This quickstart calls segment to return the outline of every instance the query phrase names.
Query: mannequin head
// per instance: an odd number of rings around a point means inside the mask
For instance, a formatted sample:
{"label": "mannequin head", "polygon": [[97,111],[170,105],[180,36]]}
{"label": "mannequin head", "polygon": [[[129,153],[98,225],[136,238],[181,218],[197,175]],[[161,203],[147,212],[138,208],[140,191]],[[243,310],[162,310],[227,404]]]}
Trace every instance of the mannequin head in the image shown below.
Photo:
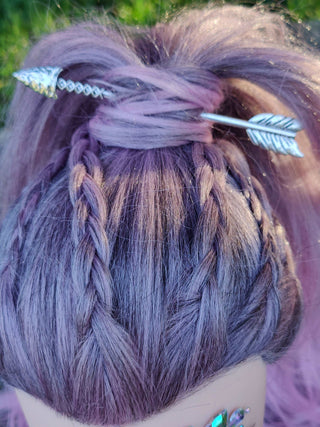
{"label": "mannequin head", "polygon": [[[245,416],[244,422],[246,426],[262,427],[265,402],[265,381],[266,367],[261,358],[251,359],[216,376],[214,380],[188,395],[161,412],[152,416],[141,422],[126,424],[125,427],[203,427],[208,425],[226,406],[230,413],[239,406],[245,408],[249,405],[250,411]],[[86,427],[88,424],[81,424],[54,411],[39,400],[17,389],[16,392],[26,418],[29,427],[41,427],[45,419],[47,427]]]}
{"label": "mannequin head", "polygon": [[[308,73],[317,68],[302,52],[288,49],[283,23],[270,15],[238,7],[226,7],[186,13],[167,23],[148,29],[117,28],[85,23],[48,36],[38,43],[27,58],[24,67],[58,65],[63,67],[63,78],[106,87],[117,95],[113,100],[102,100],[61,92],[56,100],[47,99],[25,87],[18,86],[12,105],[6,132],[7,141],[2,157],[4,188],[2,196],[3,221],[0,238],[1,309],[0,330],[0,374],[10,385],[27,393],[63,415],[82,423],[105,425],[138,423],[162,411],[215,379],[218,374],[255,357],[268,364],[277,360],[287,349],[296,335],[301,320],[301,291],[288,238],[292,239],[294,218],[290,208],[295,205],[294,191],[285,182],[316,162],[309,140],[303,140],[302,149],[308,164],[271,153],[251,145],[242,131],[211,125],[199,119],[202,110],[247,119],[256,113],[278,108],[280,101],[303,123],[311,141],[316,139],[317,120],[310,110],[320,106],[318,96],[305,70],[308,59]],[[290,211],[286,229],[282,225]]]}

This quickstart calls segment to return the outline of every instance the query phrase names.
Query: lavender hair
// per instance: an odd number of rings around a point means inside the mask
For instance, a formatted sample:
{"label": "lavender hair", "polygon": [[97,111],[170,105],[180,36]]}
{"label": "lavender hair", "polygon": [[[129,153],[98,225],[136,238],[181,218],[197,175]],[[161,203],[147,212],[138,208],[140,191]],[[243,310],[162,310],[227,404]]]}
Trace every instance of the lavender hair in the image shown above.
{"label": "lavender hair", "polygon": [[[269,365],[266,426],[287,426],[318,425],[320,401],[319,370],[320,339],[317,329],[319,322],[320,233],[319,204],[320,200],[319,135],[320,91],[315,77],[320,68],[314,52],[295,43],[280,16],[255,9],[225,6],[183,12],[171,21],[144,29],[89,23],[79,24],[43,38],[28,55],[24,67],[60,65],[63,78],[105,87],[116,94],[113,100],[100,100],[59,91],[58,100],[50,100],[18,84],[8,117],[1,161],[1,206],[3,218],[0,237],[0,374],[9,385],[22,389],[63,414],[86,424],[121,424],[145,419],[216,376],[220,371],[259,354]],[[288,110],[301,121],[306,132],[298,140],[305,159],[295,159],[269,152],[252,145],[242,130],[209,124],[198,117],[202,110],[246,119],[259,112],[279,112],[279,108]],[[284,354],[296,336],[301,320],[302,300],[300,280],[303,288],[304,315],[296,343]]]}

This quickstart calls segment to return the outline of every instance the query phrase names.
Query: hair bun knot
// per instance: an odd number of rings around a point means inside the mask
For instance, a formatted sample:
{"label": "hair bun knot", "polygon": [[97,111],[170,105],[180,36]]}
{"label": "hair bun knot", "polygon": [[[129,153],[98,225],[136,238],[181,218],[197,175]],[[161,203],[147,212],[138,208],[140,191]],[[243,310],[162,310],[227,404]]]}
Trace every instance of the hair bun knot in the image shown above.
{"label": "hair bun knot", "polygon": [[201,120],[199,116],[202,111],[216,111],[223,99],[223,95],[221,81],[214,75],[208,71],[193,67],[165,70],[140,65],[115,68],[105,76],[116,96],[114,101],[107,101],[99,106],[89,124],[90,134],[106,146],[112,146],[136,149],[148,149],[183,145],[193,141],[208,142],[212,141],[211,125]]}

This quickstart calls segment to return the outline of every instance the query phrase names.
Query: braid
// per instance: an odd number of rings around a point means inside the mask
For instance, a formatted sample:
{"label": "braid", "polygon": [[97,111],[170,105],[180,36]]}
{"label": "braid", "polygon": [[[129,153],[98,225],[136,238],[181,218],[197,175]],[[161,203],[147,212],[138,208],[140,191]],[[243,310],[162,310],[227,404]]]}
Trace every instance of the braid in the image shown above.
{"label": "braid", "polygon": [[[127,332],[112,318],[112,293],[113,283],[109,268],[110,258],[109,242],[106,232],[107,214],[107,205],[104,194],[104,181],[101,163],[98,157],[99,146],[96,140],[87,134],[86,126],[82,126],[73,136],[69,162],[70,172],[69,192],[73,207],[72,230],[72,239],[74,246],[71,269],[73,284],[77,301],[75,316],[79,343],[72,369],[72,377],[77,378],[77,386],[73,391],[73,405],[84,408],[83,417],[85,417],[87,409],[81,403],[85,397],[86,402],[92,402],[96,409],[96,420],[104,419],[108,423],[116,422],[110,418],[110,413],[115,414],[120,413],[125,414],[128,420],[136,417],[142,409],[142,398],[128,409],[128,402],[135,395],[142,396],[143,392],[140,381],[141,375],[132,341]],[[88,353],[93,360],[88,364]],[[94,368],[90,373],[88,367]]]}
{"label": "braid", "polygon": [[[195,169],[194,175],[196,192],[198,192],[198,217],[191,246],[191,254],[192,266],[190,271],[186,272],[185,280],[181,280],[184,287],[184,297],[178,301],[171,301],[172,305],[176,304],[176,309],[170,319],[168,337],[168,357],[174,361],[175,370],[184,380],[180,386],[182,390],[178,390],[175,377],[170,378],[171,383],[169,389],[177,388],[177,393],[186,391],[190,382],[200,383],[204,380],[203,373],[209,371],[212,375],[221,368],[225,350],[226,334],[225,319],[223,305],[217,303],[221,298],[218,280],[215,271],[219,256],[218,242],[222,234],[221,229],[225,224],[225,214],[223,210],[223,192],[224,180],[222,155],[215,149],[213,153],[217,167],[214,171],[206,156],[206,144],[196,143],[192,147],[192,157]],[[210,349],[203,353],[203,348]],[[187,335],[191,339],[184,339]]]}
{"label": "braid", "polygon": [[[103,194],[103,175],[99,161],[96,155],[98,147],[97,142],[85,135],[83,127],[74,134],[72,142],[73,146],[70,154],[69,165],[71,171],[70,176],[69,192],[73,207],[72,230],[72,238],[75,248],[73,256],[72,275],[75,290],[79,298],[79,303],[76,317],[79,336],[81,338],[87,334],[92,314],[98,301],[101,306],[103,312],[110,313],[112,305],[112,280],[109,269],[109,247],[108,240],[105,230],[107,215],[107,207]],[[82,307],[90,301],[90,307]]]}
{"label": "braid", "polygon": [[[259,181],[251,176],[248,164],[243,155],[229,141],[217,141],[212,145],[196,143],[192,146],[195,186],[198,196],[199,215],[194,230],[191,258],[194,266],[186,274],[184,298],[177,301],[171,301],[171,306],[177,306],[170,319],[168,333],[168,357],[175,361],[175,369],[184,380],[179,390],[174,377],[169,377],[172,387],[183,392],[192,381],[201,383],[203,372],[212,376],[220,369],[239,363],[249,357],[261,354],[267,362],[272,362],[290,345],[295,335],[301,307],[299,285],[293,270],[291,250],[286,242],[283,228],[273,216],[267,198]],[[229,347],[239,348],[239,352],[230,351]],[[230,305],[224,303],[230,298]],[[239,328],[244,332],[239,334]]]}
{"label": "braid", "polygon": [[[273,213],[262,185],[256,178],[252,176],[247,162],[243,155],[236,153],[235,147],[226,141],[217,141],[218,146],[223,149],[225,159],[228,166],[228,173],[230,177],[245,197],[259,231],[260,253],[258,268],[254,279],[247,295],[247,300],[242,302],[246,307],[246,312],[235,320],[230,312],[229,319],[229,326],[232,340],[236,340],[238,335],[238,328],[245,328],[249,339],[248,344],[254,352],[261,352],[260,347],[265,349],[262,355],[269,364],[282,354],[292,342],[299,327],[299,321],[301,314],[301,305],[300,284],[294,270],[292,253],[286,238],[285,230]],[[249,322],[246,328],[243,324]]]}
{"label": "braid", "polygon": [[[45,194],[53,179],[62,169],[65,166],[69,150],[68,148],[64,148],[57,152],[52,161],[41,171],[33,185],[23,194],[19,206],[20,209],[16,216],[16,224],[12,228],[12,232],[7,247],[7,257],[1,260],[0,275],[0,280],[1,284],[0,291],[1,305],[3,310],[0,319],[0,334],[3,348],[11,348],[12,344],[12,337],[17,337],[21,335],[18,323],[15,317],[19,292],[16,284],[20,261],[20,256],[25,239],[26,231],[42,195]],[[25,366],[34,376],[34,371],[26,354],[21,352],[16,358],[24,357]],[[6,353],[4,352],[0,361],[0,366],[5,375]],[[12,321],[4,323],[4,319],[12,319]],[[10,330],[7,326],[10,325]]]}

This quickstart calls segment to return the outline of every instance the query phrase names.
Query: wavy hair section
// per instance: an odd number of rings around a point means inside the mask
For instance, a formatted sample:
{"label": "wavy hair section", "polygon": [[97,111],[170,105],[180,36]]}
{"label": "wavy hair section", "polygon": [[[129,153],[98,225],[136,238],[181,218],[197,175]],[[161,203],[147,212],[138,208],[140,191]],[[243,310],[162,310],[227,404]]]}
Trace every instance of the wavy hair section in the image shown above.
{"label": "wavy hair section", "polygon": [[[3,219],[0,238],[0,374],[7,383],[37,397],[57,411],[82,423],[121,424],[145,419],[212,378],[222,370],[259,354],[270,366],[266,419],[266,426],[288,426],[317,425],[317,411],[309,412],[310,404],[319,409],[320,393],[316,380],[319,337],[313,327],[319,319],[317,311],[320,247],[319,194],[319,87],[314,78],[320,67],[317,59],[294,43],[280,17],[258,10],[229,6],[184,12],[169,22],[142,30],[83,23],[44,38],[32,49],[23,66],[60,65],[63,69],[63,77],[104,86],[116,94],[113,100],[99,100],[62,92],[54,102],[19,85],[14,96],[5,133],[7,139],[1,159],[2,205]],[[278,110],[286,108],[300,120],[306,130],[299,143],[306,158],[297,160],[270,153],[252,145],[242,131],[206,123],[198,117],[203,110],[246,119],[259,112]],[[296,336],[301,320],[302,283],[305,306],[301,332],[292,348],[284,355]]]}

